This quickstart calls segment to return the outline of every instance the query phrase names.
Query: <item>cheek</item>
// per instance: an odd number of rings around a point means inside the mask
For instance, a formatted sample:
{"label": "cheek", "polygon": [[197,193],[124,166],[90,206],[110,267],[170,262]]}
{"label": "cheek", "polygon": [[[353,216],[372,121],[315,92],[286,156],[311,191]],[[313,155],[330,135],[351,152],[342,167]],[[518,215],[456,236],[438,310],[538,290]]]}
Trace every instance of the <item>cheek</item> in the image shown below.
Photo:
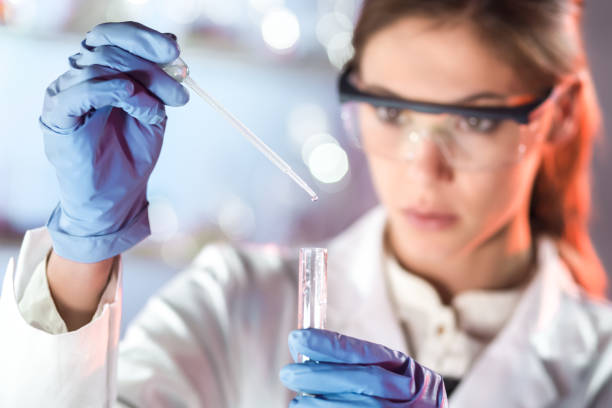
{"label": "cheek", "polygon": [[518,175],[506,172],[503,174],[500,172],[494,175],[468,175],[463,178],[460,174],[457,178],[456,187],[457,195],[462,198],[455,202],[461,214],[463,219],[472,225],[477,224],[489,223],[493,219],[499,218],[501,214],[508,212],[508,209],[516,206],[515,202],[520,194],[520,184]]}
{"label": "cheek", "polygon": [[535,152],[516,165],[494,171],[457,174],[456,183],[457,198],[462,197],[456,201],[465,221],[473,228],[479,229],[483,234],[487,231],[495,232],[523,210],[528,211],[533,183],[540,161],[539,153]]}
{"label": "cheek", "polygon": [[[532,154],[517,165],[492,171],[482,172],[461,172],[455,171],[452,182],[448,183],[440,181],[440,187],[445,193],[446,198],[451,199],[456,205],[456,210],[471,218],[483,212],[497,212],[501,209],[511,206],[517,201],[524,201],[529,199],[530,191],[539,163],[539,154]],[[399,199],[406,196],[406,189],[411,189],[410,180],[409,169],[403,169],[392,161],[373,155],[367,155],[371,176],[381,202],[392,206]]]}

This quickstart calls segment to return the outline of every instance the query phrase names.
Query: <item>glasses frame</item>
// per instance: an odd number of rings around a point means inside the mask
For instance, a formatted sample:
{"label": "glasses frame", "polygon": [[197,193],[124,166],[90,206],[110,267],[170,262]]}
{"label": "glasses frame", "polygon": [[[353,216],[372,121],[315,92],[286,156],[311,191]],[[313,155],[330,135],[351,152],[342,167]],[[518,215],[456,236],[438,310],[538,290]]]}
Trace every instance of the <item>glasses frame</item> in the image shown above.
{"label": "glasses frame", "polygon": [[529,124],[533,113],[553,96],[557,95],[557,87],[550,87],[543,96],[537,98],[532,102],[511,107],[505,106],[496,107],[490,106],[471,106],[434,103],[382,96],[362,91],[351,82],[350,78],[354,73],[353,65],[348,65],[341,73],[338,80],[339,99],[341,103],[350,102],[364,102],[376,107],[389,107],[399,109],[407,109],[422,113],[439,114],[445,113],[461,115],[461,116],[503,120],[511,120],[524,125]]}

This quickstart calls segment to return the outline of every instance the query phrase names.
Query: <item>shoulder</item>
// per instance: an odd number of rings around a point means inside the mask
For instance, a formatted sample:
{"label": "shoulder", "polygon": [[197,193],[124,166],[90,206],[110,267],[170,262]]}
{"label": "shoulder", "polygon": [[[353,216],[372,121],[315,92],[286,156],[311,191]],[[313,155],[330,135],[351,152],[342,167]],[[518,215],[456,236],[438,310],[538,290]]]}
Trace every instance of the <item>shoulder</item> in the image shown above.
{"label": "shoulder", "polygon": [[[577,282],[571,270],[577,267],[585,267],[585,263],[579,262],[577,253],[573,253],[567,244],[560,243],[550,238],[542,237],[539,242],[540,258],[544,271],[548,278],[543,281],[547,287],[542,287],[540,302],[545,303],[549,308],[554,307],[555,299],[558,299],[556,326],[559,330],[553,330],[559,347],[566,351],[566,357],[571,356],[575,359],[581,359],[589,366],[582,374],[585,381],[589,383],[589,392],[593,393],[608,387],[612,384],[612,303],[608,299],[592,295]],[[558,298],[554,294],[561,294]],[[554,290],[557,286],[558,291]]]}
{"label": "shoulder", "polygon": [[[606,298],[593,295],[582,286],[576,278],[581,270],[590,268],[589,264],[585,261],[575,249],[568,244],[547,236],[538,237],[538,263],[544,277],[542,284],[550,289],[556,288],[567,305],[587,313],[593,323],[596,323],[599,329],[612,332],[612,303]],[[605,324],[600,326],[599,321]]]}
{"label": "shoulder", "polygon": [[584,271],[594,270],[598,267],[592,264],[573,247],[564,241],[559,241],[549,237],[541,237],[539,247],[541,252],[547,251],[548,255],[544,254],[541,259],[545,266],[550,267],[559,274],[558,281],[562,290],[566,294],[565,298],[575,306],[584,310],[591,315],[594,323],[602,319],[611,323],[601,328],[612,332],[612,302],[604,297],[595,295],[585,288],[586,285],[580,283],[579,277],[590,277],[589,273]]}

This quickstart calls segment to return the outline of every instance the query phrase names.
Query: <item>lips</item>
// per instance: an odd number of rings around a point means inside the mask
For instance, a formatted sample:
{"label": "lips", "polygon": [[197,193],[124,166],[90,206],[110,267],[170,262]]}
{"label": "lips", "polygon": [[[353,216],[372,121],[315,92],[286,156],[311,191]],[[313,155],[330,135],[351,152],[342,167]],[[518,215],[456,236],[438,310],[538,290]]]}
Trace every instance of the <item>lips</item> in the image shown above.
{"label": "lips", "polygon": [[417,209],[403,209],[402,213],[407,221],[413,226],[419,229],[425,230],[436,231],[443,230],[451,227],[458,222],[458,217],[451,213],[432,211],[425,211]]}

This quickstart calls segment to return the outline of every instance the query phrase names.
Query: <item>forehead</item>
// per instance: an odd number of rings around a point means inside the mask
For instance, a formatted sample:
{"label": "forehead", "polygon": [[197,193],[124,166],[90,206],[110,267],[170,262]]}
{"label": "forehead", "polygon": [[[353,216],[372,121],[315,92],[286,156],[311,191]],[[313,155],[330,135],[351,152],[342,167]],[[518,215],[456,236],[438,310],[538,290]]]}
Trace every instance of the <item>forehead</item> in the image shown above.
{"label": "forehead", "polygon": [[442,25],[431,19],[416,17],[410,17],[401,19],[377,32],[368,40],[362,54],[361,65],[361,79],[365,85],[383,87],[409,99],[424,100],[443,103],[460,99],[473,94],[484,92],[492,92],[504,95],[512,95],[532,92],[511,66],[499,57],[497,52],[481,38],[470,22],[460,22]]}

